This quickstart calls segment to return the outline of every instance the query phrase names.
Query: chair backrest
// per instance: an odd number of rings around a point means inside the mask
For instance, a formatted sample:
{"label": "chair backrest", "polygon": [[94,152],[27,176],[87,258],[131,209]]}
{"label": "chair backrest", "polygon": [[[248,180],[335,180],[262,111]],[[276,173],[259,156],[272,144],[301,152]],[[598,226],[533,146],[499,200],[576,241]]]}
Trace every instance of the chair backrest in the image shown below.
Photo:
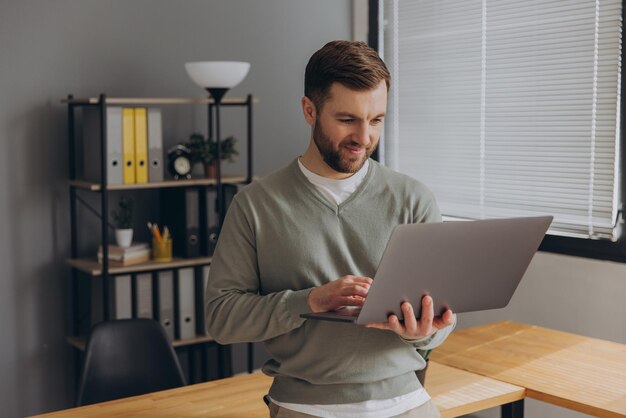
{"label": "chair backrest", "polygon": [[94,326],[88,339],[78,401],[79,406],[183,386],[185,382],[177,357],[162,326],[158,322],[148,319],[127,319],[102,322]]}

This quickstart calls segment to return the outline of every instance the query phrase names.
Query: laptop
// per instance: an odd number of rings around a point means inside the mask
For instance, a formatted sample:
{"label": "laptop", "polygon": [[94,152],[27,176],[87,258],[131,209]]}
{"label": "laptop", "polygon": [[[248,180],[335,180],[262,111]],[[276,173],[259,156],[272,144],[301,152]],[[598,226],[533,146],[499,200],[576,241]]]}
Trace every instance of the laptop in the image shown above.
{"label": "laptop", "polygon": [[302,318],[364,324],[387,321],[388,315],[396,314],[400,320],[404,319],[400,306],[405,301],[412,303],[418,319],[421,315],[421,300],[424,294],[433,297],[435,315],[442,315],[448,308],[457,313],[503,308],[508,304],[552,221],[552,216],[531,217],[436,223],[404,224],[396,226],[392,233],[363,306],[359,307],[348,307],[332,312],[301,314]]}

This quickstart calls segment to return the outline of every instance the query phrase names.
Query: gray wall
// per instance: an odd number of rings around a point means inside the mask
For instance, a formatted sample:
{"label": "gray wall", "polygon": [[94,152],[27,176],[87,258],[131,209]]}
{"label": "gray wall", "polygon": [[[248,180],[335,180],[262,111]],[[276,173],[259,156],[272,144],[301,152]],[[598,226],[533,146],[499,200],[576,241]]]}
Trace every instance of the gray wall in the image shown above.
{"label": "gray wall", "polygon": [[[69,256],[68,165],[65,107],[58,101],[69,93],[82,97],[103,92],[111,96],[202,97],[204,93],[188,79],[182,63],[195,60],[250,60],[251,70],[244,82],[228,95],[236,98],[252,92],[262,100],[255,108],[256,174],[264,174],[285,164],[305,149],[309,132],[299,110],[304,68],[311,53],[329,40],[351,37],[351,4],[349,0],[299,1],[288,0],[170,1],[161,0],[101,1],[88,0],[0,1],[0,405],[2,417],[24,416],[72,406],[74,392],[72,351],[64,341],[70,324],[69,270],[62,261]],[[174,143],[195,130],[204,129],[206,119],[202,109],[178,110],[178,118],[165,128],[167,143]],[[225,115],[224,134],[242,132],[236,112],[234,116]],[[84,215],[86,231],[95,230],[93,219]],[[226,169],[235,173],[237,165]]]}

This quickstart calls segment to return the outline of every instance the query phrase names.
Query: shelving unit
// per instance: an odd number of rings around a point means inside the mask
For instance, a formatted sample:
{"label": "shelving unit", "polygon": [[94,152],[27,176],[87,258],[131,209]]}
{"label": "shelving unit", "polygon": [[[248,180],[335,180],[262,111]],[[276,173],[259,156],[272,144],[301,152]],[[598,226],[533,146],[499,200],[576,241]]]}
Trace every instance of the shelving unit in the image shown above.
{"label": "shelving unit", "polygon": [[[108,265],[108,246],[111,242],[108,219],[108,204],[109,194],[120,191],[155,190],[170,188],[196,188],[199,192],[199,204],[198,211],[206,218],[207,203],[206,192],[207,188],[216,189],[217,199],[225,199],[224,186],[247,184],[252,181],[252,106],[259,101],[250,94],[245,98],[226,98],[221,103],[222,107],[234,106],[247,108],[247,173],[243,176],[221,176],[221,169],[215,179],[203,178],[194,178],[187,180],[169,180],[140,184],[107,184],[107,155],[106,110],[108,106],[142,106],[197,105],[206,106],[208,113],[208,136],[213,137],[213,125],[214,101],[210,98],[131,98],[109,97],[103,94],[98,97],[75,98],[71,95],[61,101],[67,105],[67,114],[70,169],[69,173],[71,248],[71,256],[65,261],[72,269],[72,295],[74,310],[72,329],[73,335],[67,337],[68,344],[77,349],[76,364],[77,383],[80,367],[80,352],[85,349],[86,337],[81,335],[77,309],[79,294],[79,280],[92,280],[97,278],[103,281],[102,304],[102,319],[107,320],[111,319],[110,304],[111,294],[109,277],[113,275],[206,266],[211,263],[212,257],[208,255],[190,258],[175,258],[168,262],[148,262],[120,267]],[[85,181],[77,176],[76,151],[77,139],[76,112],[78,108],[97,107],[100,118],[99,144],[100,148],[100,182]],[[99,263],[95,257],[79,257],[77,207],[79,200],[78,196],[81,192],[98,194],[100,198],[100,243],[103,249],[103,262]],[[185,347],[189,350],[199,347],[203,349],[207,344],[217,344],[207,335],[198,335],[194,338],[176,339],[171,343],[176,349]],[[228,346],[219,346],[219,364],[230,362],[230,352]],[[224,214],[218,212],[218,231],[221,226]],[[228,367],[219,372],[222,377],[229,374]],[[249,357],[249,369],[251,369],[251,351]],[[196,306],[196,310],[203,310],[203,306]],[[217,208],[224,207],[222,202]],[[164,154],[162,162],[167,158]]]}

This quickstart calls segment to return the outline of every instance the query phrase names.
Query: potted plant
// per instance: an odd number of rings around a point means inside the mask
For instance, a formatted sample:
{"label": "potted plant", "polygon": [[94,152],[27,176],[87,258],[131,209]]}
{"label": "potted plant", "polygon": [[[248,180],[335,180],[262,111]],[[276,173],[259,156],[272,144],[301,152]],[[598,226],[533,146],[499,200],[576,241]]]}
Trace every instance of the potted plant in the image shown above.
{"label": "potted plant", "polygon": [[[194,133],[189,137],[189,142],[185,144],[191,150],[191,155],[192,163],[203,163],[206,177],[215,179],[217,170],[217,142],[211,138],[205,139],[203,135],[198,133]],[[230,162],[234,162],[234,156],[238,155],[238,151],[235,149],[236,137],[230,136],[220,141],[220,159]]]}
{"label": "potted plant", "polygon": [[132,199],[122,196],[119,201],[117,209],[112,212],[112,216],[115,224],[115,236],[118,247],[126,248],[130,246],[132,242],[133,232],[132,226],[133,208],[134,203]]}

